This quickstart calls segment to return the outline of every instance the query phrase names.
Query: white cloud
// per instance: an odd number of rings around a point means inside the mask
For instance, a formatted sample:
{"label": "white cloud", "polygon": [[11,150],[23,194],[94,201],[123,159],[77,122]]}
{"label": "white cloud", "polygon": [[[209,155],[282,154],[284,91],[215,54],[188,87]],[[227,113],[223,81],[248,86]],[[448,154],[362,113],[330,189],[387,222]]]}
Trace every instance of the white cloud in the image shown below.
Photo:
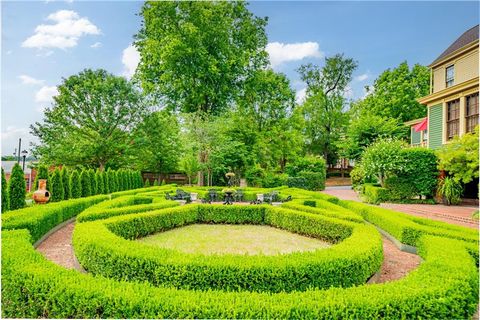
{"label": "white cloud", "polygon": [[17,139],[20,137],[27,135],[29,132],[28,128],[21,128],[14,126],[8,126],[6,129],[2,130],[1,137],[2,142],[5,142],[13,138],[13,139]]}
{"label": "white cloud", "polygon": [[51,24],[42,24],[37,26],[33,35],[28,38],[22,43],[22,47],[43,49],[48,48],[55,48],[64,49],[74,47],[78,44],[79,38],[86,35],[96,35],[100,34],[100,29],[89,21],[88,18],[83,17],[81,18],[75,11],[69,10],[60,10],[51,14],[46,18],[53,23]]}
{"label": "white cloud", "polygon": [[44,80],[42,80],[36,79],[27,75],[21,75],[17,77],[22,81],[23,84],[32,85],[42,85],[44,82]]}
{"label": "white cloud", "polygon": [[300,104],[304,102],[306,97],[306,87],[302,89],[301,89],[296,92],[295,101],[296,99],[297,104]]}
{"label": "white cloud", "polygon": [[12,54],[12,50],[8,50],[6,53],[7,55],[11,55]]}
{"label": "white cloud", "polygon": [[140,62],[140,54],[137,50],[133,45],[130,45],[130,46],[123,50],[122,58],[122,62],[124,66],[124,70],[123,74],[126,78],[130,79],[133,75],[134,74],[139,62]]}
{"label": "white cloud", "polygon": [[102,46],[102,43],[100,42],[96,42],[89,47],[94,48],[98,48]]}
{"label": "white cloud", "polygon": [[35,101],[39,103],[49,103],[53,101],[53,97],[57,95],[58,91],[56,86],[44,86],[38,90],[35,95]]}
{"label": "white cloud", "polygon": [[367,73],[366,73],[355,77],[354,80],[360,82],[367,80],[369,77]]}
{"label": "white cloud", "polygon": [[268,53],[270,58],[270,62],[273,67],[277,66],[285,62],[301,60],[308,57],[319,58],[323,57],[325,55],[319,49],[319,44],[315,42],[310,42],[296,43],[286,44],[277,42],[267,43],[266,50]]}
{"label": "white cloud", "polygon": [[346,86],[344,90],[344,96],[347,98],[352,99],[354,97],[354,93],[353,89],[349,86]]}

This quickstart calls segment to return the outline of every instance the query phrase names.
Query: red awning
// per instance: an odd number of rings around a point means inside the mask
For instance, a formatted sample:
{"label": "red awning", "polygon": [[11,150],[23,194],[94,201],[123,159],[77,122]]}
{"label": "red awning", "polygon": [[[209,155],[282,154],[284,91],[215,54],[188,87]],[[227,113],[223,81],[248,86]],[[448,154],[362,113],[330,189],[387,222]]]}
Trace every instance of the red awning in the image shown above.
{"label": "red awning", "polygon": [[414,127],[415,132],[418,132],[423,131],[427,129],[428,119],[429,118],[425,118],[425,119],[416,125]]}

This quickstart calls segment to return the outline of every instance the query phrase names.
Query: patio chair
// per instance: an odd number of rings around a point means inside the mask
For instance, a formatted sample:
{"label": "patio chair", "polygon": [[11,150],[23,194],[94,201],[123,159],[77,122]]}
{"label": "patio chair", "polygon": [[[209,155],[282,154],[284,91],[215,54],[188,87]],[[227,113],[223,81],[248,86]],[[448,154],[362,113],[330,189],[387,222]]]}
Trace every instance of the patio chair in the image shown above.
{"label": "patio chair", "polygon": [[244,198],[244,195],[243,190],[237,190],[235,194],[234,195],[235,202],[242,202]]}
{"label": "patio chair", "polygon": [[217,201],[218,195],[216,190],[214,189],[210,189],[208,192],[209,201],[212,202],[213,202]]}

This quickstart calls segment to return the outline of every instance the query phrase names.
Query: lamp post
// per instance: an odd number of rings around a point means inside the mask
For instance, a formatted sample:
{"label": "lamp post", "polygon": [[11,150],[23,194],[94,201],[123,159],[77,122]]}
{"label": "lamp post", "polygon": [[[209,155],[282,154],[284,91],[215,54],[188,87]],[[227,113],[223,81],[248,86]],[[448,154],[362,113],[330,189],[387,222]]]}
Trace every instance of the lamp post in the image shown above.
{"label": "lamp post", "polygon": [[25,170],[25,165],[26,157],[28,153],[26,150],[24,150],[20,153],[22,153],[23,160],[23,164],[22,166],[24,172]]}

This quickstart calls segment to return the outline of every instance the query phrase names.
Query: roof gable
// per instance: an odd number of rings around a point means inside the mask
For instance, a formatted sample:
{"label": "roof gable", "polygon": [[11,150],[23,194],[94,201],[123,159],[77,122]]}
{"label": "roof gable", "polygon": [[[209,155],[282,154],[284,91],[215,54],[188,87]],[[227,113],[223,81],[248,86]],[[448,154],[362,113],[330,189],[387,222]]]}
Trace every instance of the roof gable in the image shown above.
{"label": "roof gable", "polygon": [[436,63],[449,55],[454,52],[475,41],[479,39],[479,25],[476,25],[462,34],[458,39],[454,42],[433,62],[432,61],[432,65]]}

